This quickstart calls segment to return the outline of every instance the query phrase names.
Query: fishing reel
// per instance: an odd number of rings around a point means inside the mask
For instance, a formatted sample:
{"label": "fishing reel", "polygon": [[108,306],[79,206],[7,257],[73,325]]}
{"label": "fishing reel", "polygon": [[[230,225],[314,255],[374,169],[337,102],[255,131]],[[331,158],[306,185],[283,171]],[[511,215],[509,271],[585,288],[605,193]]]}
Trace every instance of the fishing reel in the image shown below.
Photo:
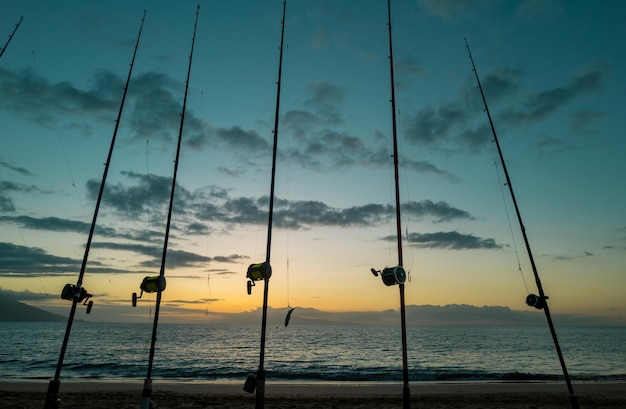
{"label": "fishing reel", "polygon": [[87,300],[93,296],[87,292],[87,290],[82,287],[77,286],[70,284],[66,284],[63,289],[61,294],[61,298],[67,300],[72,301],[76,300],[77,303],[82,303],[87,306],[86,314],[89,314],[93,306],[93,301],[91,300],[89,301]]}
{"label": "fishing reel", "polygon": [[272,274],[272,269],[269,263],[263,262],[264,263],[251,264],[248,268],[246,277],[249,279],[247,283],[247,292],[250,296],[252,289],[252,287],[255,286],[255,281],[266,280],[270,278]]}
{"label": "fishing reel", "polygon": [[135,293],[132,294],[132,303],[133,307],[136,307],[138,297],[139,298],[141,298],[144,292],[148,293],[161,292],[165,290],[166,286],[166,280],[164,275],[158,275],[160,276],[145,277],[140,285],[141,292],[139,296]]}
{"label": "fishing reel", "polygon": [[526,298],[526,303],[528,306],[533,307],[537,309],[542,309],[546,307],[547,303],[546,300],[550,297],[544,296],[543,297],[533,294],[529,294]]}
{"label": "fishing reel", "polygon": [[381,275],[382,280],[385,285],[390,286],[397,284],[404,284],[406,280],[407,276],[406,272],[402,266],[397,266],[393,267],[385,267],[382,271],[371,268],[370,272],[375,276]]}

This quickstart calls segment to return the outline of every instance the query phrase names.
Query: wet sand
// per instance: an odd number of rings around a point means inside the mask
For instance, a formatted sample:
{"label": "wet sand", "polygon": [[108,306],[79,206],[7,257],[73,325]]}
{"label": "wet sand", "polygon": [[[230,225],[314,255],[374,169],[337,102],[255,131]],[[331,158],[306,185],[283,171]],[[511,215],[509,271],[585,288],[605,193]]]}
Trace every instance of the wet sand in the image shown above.
{"label": "wet sand", "polygon": [[[410,384],[411,408],[450,409],[484,409],[507,408],[541,409],[572,408],[565,383],[529,382],[489,382],[439,383],[421,382]],[[325,409],[402,408],[402,385],[395,383],[278,383],[268,382],[265,391],[265,409],[316,408]],[[234,409],[255,407],[255,395],[244,392],[242,388],[243,384],[211,382],[168,382],[154,381],[152,397],[157,409],[208,409],[217,408]],[[143,382],[135,380],[119,382],[103,381],[76,382],[62,380],[59,396],[61,400],[60,408],[125,409],[135,409],[140,407]],[[43,408],[49,381],[0,381],[0,409],[18,409]],[[574,384],[574,390],[581,409],[612,408],[626,409],[626,383],[590,383]]]}

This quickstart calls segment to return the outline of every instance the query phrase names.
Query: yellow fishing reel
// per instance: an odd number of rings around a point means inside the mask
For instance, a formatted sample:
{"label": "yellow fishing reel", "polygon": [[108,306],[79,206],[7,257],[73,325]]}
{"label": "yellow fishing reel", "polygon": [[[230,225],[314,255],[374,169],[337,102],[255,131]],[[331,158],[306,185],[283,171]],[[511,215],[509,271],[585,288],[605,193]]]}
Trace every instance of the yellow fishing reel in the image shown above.
{"label": "yellow fishing reel", "polygon": [[138,297],[141,298],[144,292],[149,293],[160,292],[165,290],[166,286],[166,280],[164,275],[160,275],[158,276],[151,276],[145,277],[140,285],[141,292],[139,296],[137,296],[137,293],[133,293],[132,298],[132,303],[133,307],[136,307]]}
{"label": "yellow fishing reel", "polygon": [[246,277],[248,278],[247,287],[247,292],[250,296],[252,289],[252,287],[255,286],[255,281],[266,280],[270,278],[272,274],[272,269],[269,263],[265,262],[261,263],[251,264],[248,268]]}

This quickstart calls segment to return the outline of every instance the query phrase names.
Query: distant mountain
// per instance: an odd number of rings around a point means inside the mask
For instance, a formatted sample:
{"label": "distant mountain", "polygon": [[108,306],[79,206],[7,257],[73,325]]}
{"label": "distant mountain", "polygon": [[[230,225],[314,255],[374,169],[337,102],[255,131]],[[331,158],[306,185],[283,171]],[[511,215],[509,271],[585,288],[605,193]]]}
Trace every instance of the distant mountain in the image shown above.
{"label": "distant mountain", "polygon": [[[504,306],[478,306],[458,304],[440,306],[428,305],[406,305],[406,320],[408,326],[454,326],[458,325],[481,326],[509,326],[513,325],[534,326],[542,326],[546,324],[545,316],[542,311],[533,309],[525,311],[514,310]],[[346,311],[338,312],[324,311],[313,308],[299,307],[293,313],[291,317],[291,325],[398,325],[400,321],[400,315],[398,310],[392,309],[381,311]],[[254,310],[235,313],[210,313],[214,320],[226,324],[255,325],[260,322],[262,310],[258,308]],[[553,319],[561,325],[616,325],[616,321],[606,317],[586,316],[578,316],[562,314],[553,314]],[[268,307],[268,325],[277,325],[282,326],[287,312],[287,308],[274,308]]]}
{"label": "distant mountain", "polygon": [[0,294],[0,322],[4,321],[19,322],[51,322],[64,321],[67,319],[60,315],[56,314],[33,307],[18,301],[3,294]]}

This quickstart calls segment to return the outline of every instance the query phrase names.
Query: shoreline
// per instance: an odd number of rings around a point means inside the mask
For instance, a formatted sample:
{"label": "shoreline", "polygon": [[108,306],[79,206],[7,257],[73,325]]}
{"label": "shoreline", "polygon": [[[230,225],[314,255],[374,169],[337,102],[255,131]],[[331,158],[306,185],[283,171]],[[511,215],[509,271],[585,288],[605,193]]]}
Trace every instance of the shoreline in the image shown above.
{"label": "shoreline", "polygon": [[[412,406],[436,409],[459,408],[476,409],[517,408],[521,409],[538,408],[546,409],[571,408],[567,386],[564,382],[505,382],[477,381],[473,382],[416,382],[409,385]],[[403,386],[401,382],[287,382],[267,382],[265,392],[266,407],[278,409],[307,408],[336,408],[355,409],[372,408],[387,409],[402,407]],[[230,409],[251,408],[255,402],[255,394],[243,392],[243,382],[198,381],[180,382],[153,380],[152,398],[159,409],[189,408],[198,409],[221,408]],[[121,381],[99,380],[62,380],[59,394],[61,408],[80,407],[89,407],[93,409],[135,409],[139,407],[143,386],[143,380],[134,379]],[[572,386],[582,409],[626,408],[626,382],[590,382],[577,383]],[[8,409],[41,408],[45,399],[49,380],[0,380],[0,407]]]}

